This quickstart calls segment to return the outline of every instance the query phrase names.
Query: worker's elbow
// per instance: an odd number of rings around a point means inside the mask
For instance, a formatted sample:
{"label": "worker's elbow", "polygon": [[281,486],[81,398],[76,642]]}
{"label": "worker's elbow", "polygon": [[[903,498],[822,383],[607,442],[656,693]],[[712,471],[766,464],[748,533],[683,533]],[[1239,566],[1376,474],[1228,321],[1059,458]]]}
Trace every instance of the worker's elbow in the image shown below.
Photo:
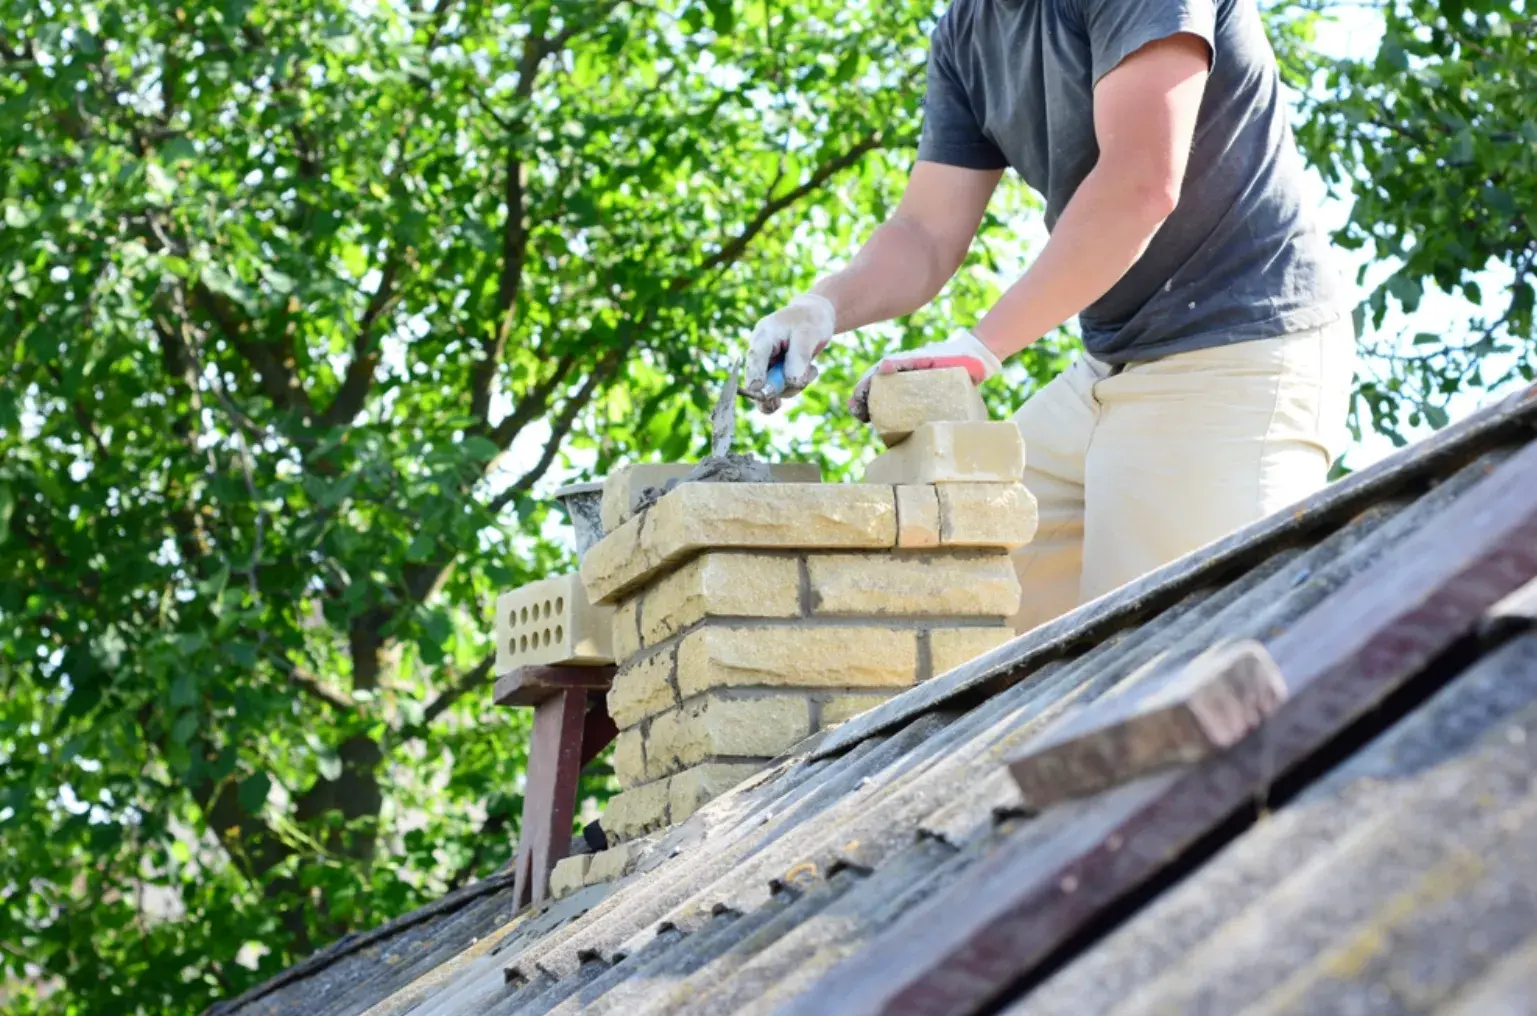
{"label": "worker's elbow", "polygon": [[1181,180],[1173,172],[1159,172],[1155,170],[1136,174],[1127,184],[1128,201],[1136,218],[1158,226],[1174,212],[1181,198]]}
{"label": "worker's elbow", "polygon": [[1101,164],[1108,178],[1105,182],[1108,191],[1115,195],[1114,200],[1125,217],[1155,228],[1172,215],[1181,197],[1182,174],[1172,165],[1163,164],[1160,160],[1141,161],[1125,159]]}

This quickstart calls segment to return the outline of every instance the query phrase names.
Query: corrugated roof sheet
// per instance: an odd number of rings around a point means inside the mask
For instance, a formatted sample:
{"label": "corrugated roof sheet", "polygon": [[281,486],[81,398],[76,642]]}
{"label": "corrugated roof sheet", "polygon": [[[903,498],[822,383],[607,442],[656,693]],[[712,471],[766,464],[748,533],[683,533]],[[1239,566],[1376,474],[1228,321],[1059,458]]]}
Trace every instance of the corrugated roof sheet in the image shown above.
{"label": "corrugated roof sheet", "polygon": [[[1161,774],[1035,815],[1024,807],[1002,761],[1054,720],[1128,684],[1185,662],[1222,640],[1276,637],[1352,578],[1381,562],[1534,435],[1535,389],[1331,488],[1298,510],[1270,519],[891,701],[815,740],[653,842],[638,871],[615,886],[592,887],[536,913],[510,914],[511,880],[494,880],[372,934],[339,944],[219,1012],[457,1016],[464,1014],[845,1012],[830,971],[900,965],[925,949],[923,916],[972,898],[1001,858],[1046,870],[1067,852],[1103,839],[1175,774]],[[1399,702],[1370,729],[1353,728],[1253,816],[1223,824],[1139,891],[1095,907],[1085,928],[1066,938],[979,1011],[1025,1013],[1494,1011],[1530,998],[1537,947],[1537,634],[1503,631],[1434,664],[1424,700]]]}

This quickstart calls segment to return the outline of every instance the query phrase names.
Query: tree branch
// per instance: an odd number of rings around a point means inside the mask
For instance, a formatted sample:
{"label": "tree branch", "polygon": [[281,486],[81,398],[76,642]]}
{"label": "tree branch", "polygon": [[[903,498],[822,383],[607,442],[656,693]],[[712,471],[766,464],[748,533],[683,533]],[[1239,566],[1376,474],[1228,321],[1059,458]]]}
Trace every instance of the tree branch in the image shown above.
{"label": "tree branch", "polygon": [[879,129],[868,133],[844,153],[820,165],[805,182],[777,198],[768,197],[744,229],[713,254],[701,263],[693,274],[676,277],[668,286],[669,292],[678,292],[689,288],[703,275],[714,269],[731,263],[740,258],[750,244],[777,213],[815,192],[836,174],[858,162],[866,154],[883,146],[883,137]]}
{"label": "tree branch", "polygon": [[377,322],[400,298],[394,288],[401,259],[397,248],[386,258],[379,284],[360,317],[353,342],[353,355],[340,386],[320,421],[321,429],[327,429],[349,423],[361,410],[374,381],[374,374],[378,364],[378,344],[374,332]]}
{"label": "tree branch", "polygon": [[[501,262],[497,292],[495,329],[482,348],[483,358],[473,367],[471,386],[471,413],[474,418],[487,424],[491,400],[491,391],[512,329],[526,261],[529,238],[526,217],[525,167],[519,149],[522,139],[521,123],[504,124],[509,133],[504,161],[503,201],[505,212],[500,253]],[[581,30],[602,22],[623,0],[611,0],[580,19],[568,22],[553,37],[531,36],[525,39],[512,95],[523,105],[532,96],[543,60],[563,50]],[[499,124],[505,123],[492,114]]]}
{"label": "tree branch", "polygon": [[605,356],[588,376],[579,390],[568,399],[551,425],[551,433],[537,462],[511,485],[487,505],[489,512],[498,512],[514,499],[527,491],[543,477],[553,463],[561,444],[574,425],[576,418],[596,394],[597,386],[613,375],[633,345],[632,341],[616,347]]}
{"label": "tree branch", "polygon": [[192,288],[191,294],[194,303],[209,315],[232,346],[257,374],[262,391],[280,409],[298,412],[307,423],[315,416],[314,409],[296,373],[291,352],[286,356],[280,355],[274,345],[253,337],[247,323],[239,320],[228,299],[213,292],[199,281]]}
{"label": "tree branch", "polygon": [[424,709],[421,722],[422,727],[429,725],[464,695],[475,688],[484,684],[489,676],[495,661],[495,651],[487,654],[477,665],[463,675],[428,704]]}
{"label": "tree branch", "polygon": [[491,439],[502,449],[506,449],[518,435],[522,428],[539,416],[547,407],[551,394],[566,378],[576,361],[576,354],[568,351],[559,358],[552,373],[525,395],[512,410],[497,426],[491,434]]}

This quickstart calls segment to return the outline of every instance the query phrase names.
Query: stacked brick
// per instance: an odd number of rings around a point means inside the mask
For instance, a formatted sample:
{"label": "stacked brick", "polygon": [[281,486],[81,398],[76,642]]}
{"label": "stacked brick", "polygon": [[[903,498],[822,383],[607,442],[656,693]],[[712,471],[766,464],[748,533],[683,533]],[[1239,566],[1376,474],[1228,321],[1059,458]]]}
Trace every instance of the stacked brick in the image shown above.
{"label": "stacked brick", "polygon": [[746,778],[801,740],[1012,638],[1006,619],[1018,609],[1020,587],[1008,554],[1031,540],[1035,527],[1035,502],[1018,482],[1019,467],[967,431],[927,430],[939,422],[991,427],[985,420],[953,420],[971,408],[927,392],[928,406],[899,422],[919,449],[945,445],[969,478],[946,466],[936,482],[685,484],[608,533],[583,559],[582,580],[593,603],[613,606],[612,651],[620,666],[609,695],[609,711],[619,729],[613,761],[623,792],[609,802],[603,825],[611,840],[623,843],[682,820],[706,801]]}

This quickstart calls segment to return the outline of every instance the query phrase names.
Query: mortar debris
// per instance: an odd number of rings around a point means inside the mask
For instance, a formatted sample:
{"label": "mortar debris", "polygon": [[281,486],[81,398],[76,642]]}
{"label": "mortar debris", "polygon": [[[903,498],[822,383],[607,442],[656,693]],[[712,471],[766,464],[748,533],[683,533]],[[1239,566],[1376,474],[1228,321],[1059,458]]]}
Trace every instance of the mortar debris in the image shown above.
{"label": "mortar debris", "polygon": [[694,482],[719,483],[765,483],[773,481],[769,464],[751,456],[737,453],[729,453],[722,455],[710,455],[703,459],[685,476],[671,480],[661,486],[651,486],[643,489],[636,502],[636,514],[647,510],[668,492],[680,484]]}

